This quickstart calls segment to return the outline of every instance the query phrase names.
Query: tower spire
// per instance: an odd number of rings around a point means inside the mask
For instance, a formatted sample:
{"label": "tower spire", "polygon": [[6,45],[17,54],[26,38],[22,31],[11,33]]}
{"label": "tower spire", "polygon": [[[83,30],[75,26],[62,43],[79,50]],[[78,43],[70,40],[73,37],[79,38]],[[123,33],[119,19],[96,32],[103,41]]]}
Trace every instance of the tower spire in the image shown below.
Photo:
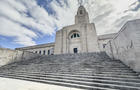
{"label": "tower spire", "polygon": [[78,3],[81,7],[83,3],[83,0],[78,0]]}

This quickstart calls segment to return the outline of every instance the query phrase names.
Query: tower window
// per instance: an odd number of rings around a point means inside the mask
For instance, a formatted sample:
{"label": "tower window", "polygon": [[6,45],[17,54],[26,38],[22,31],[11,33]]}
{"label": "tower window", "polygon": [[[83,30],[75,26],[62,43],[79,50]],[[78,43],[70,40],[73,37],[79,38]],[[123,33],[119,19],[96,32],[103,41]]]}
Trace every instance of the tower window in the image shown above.
{"label": "tower window", "polygon": [[84,11],[80,10],[80,14],[83,14],[83,12]]}

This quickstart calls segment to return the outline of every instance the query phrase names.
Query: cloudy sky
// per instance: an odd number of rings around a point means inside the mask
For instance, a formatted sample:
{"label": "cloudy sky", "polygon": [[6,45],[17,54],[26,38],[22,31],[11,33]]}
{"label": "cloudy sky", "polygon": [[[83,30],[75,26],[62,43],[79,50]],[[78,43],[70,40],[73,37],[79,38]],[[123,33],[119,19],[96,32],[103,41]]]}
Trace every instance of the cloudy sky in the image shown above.
{"label": "cloudy sky", "polygon": [[[79,7],[78,0],[0,0],[0,47],[10,48],[14,49],[12,48],[27,46],[46,43],[53,42],[54,42],[55,38],[55,32],[65,26],[69,25],[74,24],[74,17],[77,11],[78,5]],[[117,32],[122,26],[126,21],[140,18],[140,0],[83,0],[83,4],[88,12],[89,12],[90,20],[91,23],[95,23],[98,35],[109,33]]]}

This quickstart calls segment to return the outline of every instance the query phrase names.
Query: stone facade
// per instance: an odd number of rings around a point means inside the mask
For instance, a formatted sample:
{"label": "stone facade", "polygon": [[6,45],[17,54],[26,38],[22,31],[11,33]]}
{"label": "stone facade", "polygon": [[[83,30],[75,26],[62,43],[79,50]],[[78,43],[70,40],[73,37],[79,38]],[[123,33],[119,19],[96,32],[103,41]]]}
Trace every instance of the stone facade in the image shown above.
{"label": "stone facade", "polygon": [[78,9],[77,15],[75,17],[75,24],[70,26],[65,27],[62,29],[56,32],[56,39],[54,51],[55,54],[73,53],[77,53],[90,52],[99,52],[97,37],[96,30],[94,23],[89,23],[89,19],[88,14],[83,6],[80,6]]}
{"label": "stone facade", "polygon": [[127,22],[115,36],[113,39],[108,42],[105,48],[106,53],[112,58],[115,59],[119,59],[134,70],[138,72],[140,72],[140,20],[134,20]]}

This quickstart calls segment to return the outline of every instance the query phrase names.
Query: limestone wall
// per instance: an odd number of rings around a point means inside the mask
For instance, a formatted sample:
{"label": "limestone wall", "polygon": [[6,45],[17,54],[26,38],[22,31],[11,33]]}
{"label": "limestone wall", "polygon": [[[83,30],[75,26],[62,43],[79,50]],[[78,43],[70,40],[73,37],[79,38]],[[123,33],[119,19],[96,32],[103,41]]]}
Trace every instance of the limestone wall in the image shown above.
{"label": "limestone wall", "polygon": [[102,52],[105,51],[105,47],[108,42],[114,38],[114,36],[118,33],[112,33],[110,34],[98,35],[98,40],[100,52],[101,50]]}
{"label": "limestone wall", "polygon": [[40,56],[39,54],[35,54],[30,52],[15,50],[12,50],[4,48],[0,48],[0,66],[1,66],[14,62],[22,60],[28,60],[36,58]]}
{"label": "limestone wall", "polygon": [[105,48],[106,52],[110,57],[115,59],[119,59],[135,71],[140,72],[140,20],[132,20],[134,21],[130,21],[125,24],[121,29],[118,34],[114,37],[114,39],[108,42]]}
{"label": "limestone wall", "polygon": [[86,41],[87,45],[87,51],[90,52],[99,52],[100,50],[99,49],[97,36],[95,24],[93,23],[89,24],[87,24],[86,27],[87,28],[86,31],[87,29],[86,33],[86,37],[87,43]]}
{"label": "limestone wall", "polygon": [[61,48],[62,44],[62,31],[60,30],[61,31],[57,31],[56,34],[55,43],[54,50],[54,54],[61,54],[62,50],[62,46]]}

